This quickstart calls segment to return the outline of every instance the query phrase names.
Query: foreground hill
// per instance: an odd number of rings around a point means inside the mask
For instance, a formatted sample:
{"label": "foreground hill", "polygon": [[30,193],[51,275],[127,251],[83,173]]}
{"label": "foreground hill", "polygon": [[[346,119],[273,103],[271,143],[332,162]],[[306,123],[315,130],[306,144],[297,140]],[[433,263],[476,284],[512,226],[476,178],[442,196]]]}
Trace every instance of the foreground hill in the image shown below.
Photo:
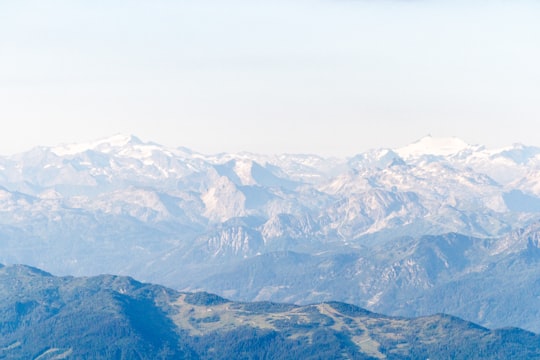
{"label": "foreground hill", "polygon": [[382,316],[345,303],[331,302],[302,306],[266,302],[246,303],[234,302],[206,293],[181,293],[159,286],[137,282],[131,278],[106,275],[86,278],[56,277],[35,268],[19,265],[0,268],[0,358],[7,359],[111,359],[283,359],[287,358],[318,359],[338,358],[349,359],[531,359],[540,357],[540,337],[527,331],[511,328],[493,331],[451,316],[439,315],[410,319]]}

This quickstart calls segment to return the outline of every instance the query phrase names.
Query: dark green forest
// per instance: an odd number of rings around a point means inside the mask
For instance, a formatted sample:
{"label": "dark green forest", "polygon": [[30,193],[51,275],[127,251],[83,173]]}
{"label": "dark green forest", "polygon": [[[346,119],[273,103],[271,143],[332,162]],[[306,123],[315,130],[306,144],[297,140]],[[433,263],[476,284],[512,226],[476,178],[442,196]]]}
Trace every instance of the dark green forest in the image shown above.
{"label": "dark green forest", "polygon": [[229,301],[216,295],[205,293],[182,293],[160,286],[138,282],[130,278],[107,275],[87,278],[57,277],[34,268],[19,265],[0,268],[0,359],[268,359],[529,359],[540,358],[540,337],[530,332],[514,328],[490,330],[454,317],[442,314],[412,319],[383,316],[349,304],[332,302],[302,306],[264,302],[246,303]]}

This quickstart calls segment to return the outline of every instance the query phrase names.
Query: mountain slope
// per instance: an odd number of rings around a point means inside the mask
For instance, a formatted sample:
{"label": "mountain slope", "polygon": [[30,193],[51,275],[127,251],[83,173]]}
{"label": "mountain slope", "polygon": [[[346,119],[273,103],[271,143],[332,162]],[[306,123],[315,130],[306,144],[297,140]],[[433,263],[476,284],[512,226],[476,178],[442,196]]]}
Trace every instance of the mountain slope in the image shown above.
{"label": "mountain slope", "polygon": [[130,278],[109,275],[87,278],[56,277],[34,268],[19,265],[0,268],[0,358],[69,359],[73,358],[164,359],[176,358],[193,359],[265,358],[280,359],[298,357],[309,359],[335,358],[376,359],[413,359],[428,358],[479,359],[528,359],[540,356],[540,336],[518,329],[489,330],[450,316],[438,315],[414,319],[386,317],[348,304],[332,302],[303,306],[263,302],[253,303],[234,302],[206,293],[181,293],[159,286],[140,283]]}
{"label": "mountain slope", "polygon": [[[424,138],[402,149],[376,149],[344,159],[326,158],[314,155],[202,154],[183,148],[169,148],[131,136],[119,135],[89,143],[37,148],[14,156],[0,158],[0,263],[26,263],[62,275],[94,275],[106,272],[127,275],[185,290],[207,290],[239,300],[270,300],[302,303],[338,300],[395,315],[417,316],[443,311],[489,326],[518,326],[540,332],[540,314],[533,310],[539,307],[535,241],[527,238],[537,232],[535,222],[540,214],[540,148],[516,144],[500,149],[488,149],[456,139]],[[498,292],[495,284],[502,283],[508,291]],[[522,300],[520,308],[513,305],[516,296]],[[456,291],[463,297],[453,297]]]}
{"label": "mountain slope", "polygon": [[538,223],[529,228],[498,239],[480,239],[453,233],[443,235],[399,238],[354,250],[343,249],[317,254],[309,254],[293,252],[274,252],[252,257],[207,277],[193,281],[194,285],[187,289],[204,289],[237,299],[283,301],[305,304],[313,302],[336,300],[354,303],[374,311],[403,316],[420,316],[435,312],[444,312],[479,322],[488,327],[502,327],[518,324],[528,329],[538,330],[538,315],[540,287],[537,276],[540,265],[540,253],[538,249]]}

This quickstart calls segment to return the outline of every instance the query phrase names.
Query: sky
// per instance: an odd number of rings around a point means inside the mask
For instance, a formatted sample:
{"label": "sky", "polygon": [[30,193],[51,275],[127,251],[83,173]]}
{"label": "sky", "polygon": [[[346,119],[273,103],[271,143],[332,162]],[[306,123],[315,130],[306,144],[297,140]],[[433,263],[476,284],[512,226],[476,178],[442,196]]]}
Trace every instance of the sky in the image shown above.
{"label": "sky", "polygon": [[203,153],[247,151],[263,153],[314,153],[347,157],[373,148],[403,146],[429,134],[442,137],[456,136],[470,143],[496,147],[519,142],[540,147],[540,2],[535,0],[445,0],[48,0],[0,1],[0,154],[6,155],[28,150],[34,146],[89,141],[119,133],[133,134],[146,141],[153,141],[169,146],[184,146]]}

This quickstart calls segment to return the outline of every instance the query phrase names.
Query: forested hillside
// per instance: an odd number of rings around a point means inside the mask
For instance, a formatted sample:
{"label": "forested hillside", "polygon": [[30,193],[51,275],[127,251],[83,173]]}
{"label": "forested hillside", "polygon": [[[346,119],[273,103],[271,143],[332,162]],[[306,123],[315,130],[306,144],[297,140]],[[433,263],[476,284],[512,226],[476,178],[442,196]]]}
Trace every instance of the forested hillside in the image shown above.
{"label": "forested hillside", "polygon": [[181,293],[161,286],[141,283],[130,278],[107,275],[85,278],[57,277],[32,267],[19,265],[0,268],[0,358],[7,359],[230,359],[327,359],[332,358],[355,359],[530,359],[540,357],[540,336],[518,329],[490,330],[452,316],[436,315],[412,319],[382,316],[346,303],[330,302],[302,306],[265,302],[245,303],[235,302],[207,293]]}

